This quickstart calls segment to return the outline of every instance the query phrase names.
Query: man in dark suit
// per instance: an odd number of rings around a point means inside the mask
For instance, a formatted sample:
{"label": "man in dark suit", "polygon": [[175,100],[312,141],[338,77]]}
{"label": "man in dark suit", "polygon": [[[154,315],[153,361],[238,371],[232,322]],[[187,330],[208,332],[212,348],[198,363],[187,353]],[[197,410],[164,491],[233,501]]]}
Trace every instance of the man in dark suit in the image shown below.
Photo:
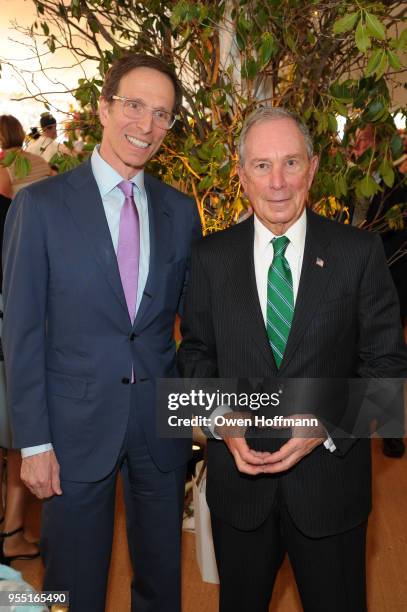
{"label": "man in dark suit", "polygon": [[143,168],[156,152],[173,123],[181,100],[181,88],[173,71],[157,57],[130,55],[117,61],[105,77],[100,104],[100,118],[104,129],[101,146],[96,148],[90,161],[74,170],[23,190],[12,204],[6,224],[4,255],[4,346],[15,446],[23,449],[22,479],[39,498],[47,498],[43,506],[42,549],[45,566],[44,590],[69,590],[72,612],[103,612],[112,540],[116,476],[120,469],[123,477],[130,553],[135,571],[132,587],[132,608],[138,612],[180,611],[180,542],[185,470],[192,446],[188,440],[158,440],[155,431],[155,378],[176,375],[175,346],[172,333],[176,311],[181,312],[192,238],[202,233],[194,201],[145,173]]}
{"label": "man in dark suit", "polygon": [[[191,273],[182,328],[183,342],[178,355],[181,372],[188,377],[307,379],[329,379],[405,377],[406,373],[406,354],[399,323],[397,298],[378,237],[319,217],[304,208],[317,165],[308,131],[294,116],[282,109],[261,108],[245,121],[240,138],[240,180],[254,210],[253,218],[199,242],[192,252]],[[217,432],[224,440],[209,439],[207,492],[220,580],[220,612],[267,612],[275,578],[286,551],[289,555],[305,612],[361,612],[366,609],[365,580],[365,534],[371,503],[370,440],[342,438],[325,423],[341,424],[342,416],[334,402],[330,420],[321,419],[313,432],[293,430],[293,436],[279,448],[273,439],[261,441],[232,436],[226,427]],[[294,402],[290,412],[315,413],[316,406],[304,406],[304,397],[298,394],[298,407]]]}

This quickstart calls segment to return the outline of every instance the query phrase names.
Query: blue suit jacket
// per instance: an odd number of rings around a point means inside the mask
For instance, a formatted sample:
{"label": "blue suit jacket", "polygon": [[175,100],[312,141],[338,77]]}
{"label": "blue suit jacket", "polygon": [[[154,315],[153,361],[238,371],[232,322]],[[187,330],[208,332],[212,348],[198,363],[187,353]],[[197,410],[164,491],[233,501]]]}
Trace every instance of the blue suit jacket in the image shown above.
{"label": "blue suit jacket", "polygon": [[134,324],[130,320],[122,287],[116,258],[99,191],[88,161],[71,172],[34,184],[20,192],[11,206],[6,223],[4,239],[4,347],[9,398],[15,447],[28,447],[52,441],[60,464],[62,479],[90,482],[101,479],[113,469],[124,439],[130,407],[131,386],[128,382],[133,362],[136,379],[136,407],[141,413],[146,438],[152,458],[161,469],[170,470],[187,460],[191,445],[188,440],[158,439],[156,435],[155,378],[176,376],[175,349],[173,327],[176,312],[181,310],[188,270],[191,241],[202,233],[194,201],[181,193],[146,174],[145,181],[149,210],[150,240],[150,264],[147,282]]}

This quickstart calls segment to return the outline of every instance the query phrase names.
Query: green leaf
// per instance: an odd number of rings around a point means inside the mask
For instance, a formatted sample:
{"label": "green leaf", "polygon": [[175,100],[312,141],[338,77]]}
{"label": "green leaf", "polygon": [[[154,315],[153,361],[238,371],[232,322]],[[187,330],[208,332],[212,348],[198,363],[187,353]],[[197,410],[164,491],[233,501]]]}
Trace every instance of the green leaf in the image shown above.
{"label": "green leaf", "polygon": [[198,158],[193,155],[189,157],[189,162],[191,166],[194,171],[195,172],[199,174],[206,172],[207,168],[207,164],[202,164]]}
{"label": "green leaf", "polygon": [[17,151],[8,151],[5,156],[1,162],[1,165],[5,167],[7,167],[11,165],[15,160],[17,155]]}
{"label": "green leaf", "polygon": [[380,40],[385,40],[386,36],[385,29],[383,25],[375,15],[366,11],[365,15],[366,21],[366,25],[368,32],[371,36],[376,38]]}
{"label": "green leaf", "polygon": [[252,23],[246,19],[243,15],[240,15],[238,19],[237,27],[241,32],[245,32],[247,33],[251,31],[252,27]]}
{"label": "green leaf", "polygon": [[382,51],[382,52],[379,64],[376,70],[376,76],[375,80],[378,81],[383,75],[386,71],[388,67],[388,60],[387,55],[385,51]]}
{"label": "green leaf", "polygon": [[357,20],[359,13],[350,13],[335,21],[333,26],[333,30],[334,34],[341,34],[345,32],[350,31],[354,26]]}
{"label": "green leaf", "polygon": [[219,175],[223,178],[231,176],[230,175],[231,168],[231,164],[232,163],[228,162],[219,168]]}
{"label": "green leaf", "polygon": [[364,54],[370,46],[371,42],[368,34],[366,26],[361,18],[356,29],[355,36],[355,42],[358,49]]}
{"label": "green leaf", "polygon": [[379,99],[374,99],[368,106],[365,112],[365,118],[367,122],[376,121],[381,114],[385,108],[383,101]]}
{"label": "green leaf", "polygon": [[214,177],[211,175],[207,175],[199,182],[198,187],[199,191],[204,191],[206,190],[212,186],[214,181]]}
{"label": "green leaf", "polygon": [[185,4],[183,0],[181,2],[177,3],[173,9],[171,14],[170,21],[171,25],[174,29],[182,22],[189,21],[189,17],[188,15],[189,11],[189,7]]}
{"label": "green leaf", "polygon": [[352,95],[350,89],[344,83],[340,84],[336,82],[331,85],[330,90],[332,96],[337,99],[343,102],[352,102]]}
{"label": "green leaf", "polygon": [[381,57],[383,52],[381,48],[376,48],[372,53],[364,73],[366,77],[368,77],[375,73],[380,63]]}
{"label": "green leaf", "polygon": [[283,37],[286,44],[293,53],[297,53],[297,46],[295,41],[293,37],[288,31],[284,32]]}
{"label": "green leaf", "polygon": [[398,51],[402,50],[406,48],[407,48],[407,28],[405,28],[397,39],[393,39],[390,41],[390,45],[395,49]]}
{"label": "green leaf", "polygon": [[399,204],[395,204],[385,213],[384,217],[388,224],[389,229],[396,230],[401,230],[405,227],[403,215],[402,208]]}
{"label": "green leaf", "polygon": [[240,51],[242,51],[245,49],[246,45],[246,34],[243,35],[238,29],[236,32],[236,39],[237,45]]}
{"label": "green leaf", "polygon": [[346,117],[348,116],[348,113],[347,108],[343,103],[338,100],[334,99],[333,102],[334,106],[336,110],[341,116]]}
{"label": "green leaf", "polygon": [[337,121],[334,115],[330,114],[328,116],[328,128],[330,132],[335,133],[336,133],[338,128]]}
{"label": "green leaf", "polygon": [[398,56],[393,52],[389,50],[387,52],[387,57],[390,65],[393,69],[398,70],[402,69],[402,65]]}
{"label": "green leaf", "polygon": [[258,54],[260,65],[264,67],[268,64],[271,58],[276,50],[276,43],[273,35],[269,32],[265,32],[262,36],[262,41],[259,50]]}
{"label": "green leaf", "polygon": [[222,143],[217,143],[219,144],[216,144],[212,151],[212,157],[216,159],[219,162],[223,160],[225,155],[225,151],[224,147]]}
{"label": "green leaf", "polygon": [[47,23],[46,22],[42,22],[41,25],[43,31],[46,36],[50,35],[49,34],[49,27]]}
{"label": "green leaf", "polygon": [[100,30],[98,22],[95,18],[91,17],[88,21],[88,26],[89,24],[90,30],[94,33],[98,33]]}
{"label": "green leaf", "polygon": [[363,197],[370,198],[380,189],[378,184],[371,175],[367,174],[364,178],[359,181],[356,186],[356,191],[357,195],[359,194]]}
{"label": "green leaf", "polygon": [[23,154],[19,154],[16,156],[14,170],[16,178],[21,179],[25,178],[29,173],[31,169],[31,163]]}
{"label": "green leaf", "polygon": [[392,156],[395,160],[399,158],[403,153],[404,148],[402,139],[401,138],[398,134],[394,134],[391,140],[390,145]]}
{"label": "green leaf", "polygon": [[395,176],[394,170],[393,169],[387,158],[384,158],[380,165],[378,169],[380,174],[382,177],[384,182],[388,187],[392,187],[394,182]]}
{"label": "green leaf", "polygon": [[257,75],[259,70],[258,69],[258,65],[254,58],[250,57],[244,61],[244,62],[242,66],[241,73],[242,77],[249,80],[253,80]]}
{"label": "green leaf", "polygon": [[319,113],[318,119],[317,130],[317,134],[321,134],[327,131],[328,127],[328,114],[326,113]]}
{"label": "green leaf", "polygon": [[343,196],[347,196],[348,188],[347,183],[345,175],[341,175],[337,176],[334,182],[335,182],[335,186],[336,194],[335,194],[339,199],[343,194]]}

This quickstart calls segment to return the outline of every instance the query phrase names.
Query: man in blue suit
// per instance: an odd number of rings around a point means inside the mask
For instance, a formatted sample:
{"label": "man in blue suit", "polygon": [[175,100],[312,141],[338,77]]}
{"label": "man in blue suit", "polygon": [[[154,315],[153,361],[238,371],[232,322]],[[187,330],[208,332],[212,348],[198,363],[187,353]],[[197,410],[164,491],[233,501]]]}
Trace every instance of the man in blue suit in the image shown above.
{"label": "man in blue suit", "polygon": [[175,120],[175,113],[181,102],[181,88],[173,71],[158,58],[133,54],[117,61],[106,75],[100,102],[100,118],[104,129],[102,143],[93,153],[90,161],[67,173],[33,185],[21,191],[11,207],[6,224],[4,244],[4,349],[15,446],[23,449],[22,479],[36,496],[44,499],[41,545],[45,567],[44,589],[70,591],[71,612],[103,612],[112,541],[116,475],[123,474],[129,547],[135,572],[132,587],[132,609],[141,612],[180,612],[180,540],[185,468],[192,447],[188,440],[157,439],[155,428],[155,378],[176,376],[173,328],[175,313],[181,311],[187,275],[191,240],[202,233],[195,205],[189,198],[145,173],[143,168],[156,152]]}

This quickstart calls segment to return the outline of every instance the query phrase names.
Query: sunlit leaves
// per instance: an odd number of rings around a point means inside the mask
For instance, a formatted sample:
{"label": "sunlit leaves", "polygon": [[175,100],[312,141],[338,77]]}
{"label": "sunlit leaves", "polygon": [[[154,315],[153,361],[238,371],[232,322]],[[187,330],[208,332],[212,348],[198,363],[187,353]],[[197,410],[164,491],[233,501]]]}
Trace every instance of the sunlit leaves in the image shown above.
{"label": "sunlit leaves", "polygon": [[371,45],[370,38],[367,29],[366,24],[362,17],[358,23],[355,34],[355,42],[358,49],[364,54]]}
{"label": "sunlit leaves", "polygon": [[366,11],[365,16],[367,30],[369,35],[380,40],[385,40],[386,36],[384,26],[374,14],[367,12]]}
{"label": "sunlit leaves", "polygon": [[383,179],[384,183],[389,187],[393,186],[395,178],[395,174],[392,166],[388,159],[384,158],[381,163],[378,170]]}
{"label": "sunlit leaves", "polygon": [[334,34],[342,34],[349,31],[354,27],[359,16],[359,13],[355,12],[354,13],[350,13],[336,20],[333,27]]}

